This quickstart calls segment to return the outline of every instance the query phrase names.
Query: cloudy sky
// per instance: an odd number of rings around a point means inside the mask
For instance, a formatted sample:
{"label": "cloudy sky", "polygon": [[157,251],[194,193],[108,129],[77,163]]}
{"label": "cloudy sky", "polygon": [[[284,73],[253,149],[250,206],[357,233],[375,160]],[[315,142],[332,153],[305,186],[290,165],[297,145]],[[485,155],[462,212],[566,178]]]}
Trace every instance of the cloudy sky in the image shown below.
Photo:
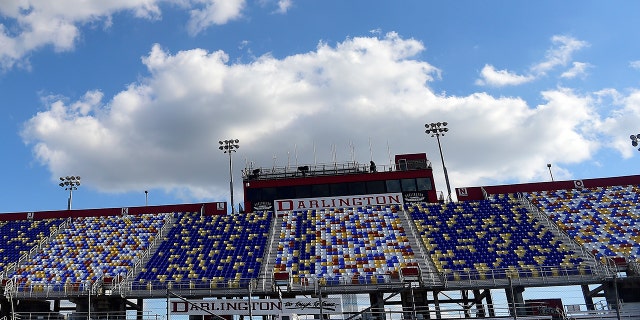
{"label": "cloudy sky", "polygon": [[389,165],[389,154],[426,152],[433,163],[437,189],[446,189],[436,141],[424,133],[424,123],[448,121],[450,132],[442,138],[444,156],[453,188],[460,187],[550,180],[546,163],[551,163],[555,180],[595,178],[638,174],[639,152],[631,146],[629,136],[640,132],[640,1],[618,1],[614,6],[601,1],[401,1],[199,0],[54,1],[14,0],[0,2],[0,123],[3,184],[0,188],[0,212],[65,209],[68,194],[57,185],[59,176],[80,175],[83,183],[74,194],[73,208],[95,208],[145,205],[144,189],[149,191],[149,205],[228,200],[229,186],[228,158],[218,148],[218,140],[238,138],[240,147],[233,155],[236,199],[242,198],[241,170],[250,164],[261,167],[352,161],[367,163],[372,159],[380,166]]}

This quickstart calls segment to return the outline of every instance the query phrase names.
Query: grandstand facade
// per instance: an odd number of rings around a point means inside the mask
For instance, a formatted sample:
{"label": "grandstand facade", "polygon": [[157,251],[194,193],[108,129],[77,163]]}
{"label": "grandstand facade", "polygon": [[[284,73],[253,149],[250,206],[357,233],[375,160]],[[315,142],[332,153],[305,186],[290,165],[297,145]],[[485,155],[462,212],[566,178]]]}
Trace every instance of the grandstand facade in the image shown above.
{"label": "grandstand facade", "polygon": [[[247,168],[243,171],[244,209],[229,215],[226,202],[141,207],[0,214],[0,275],[1,281],[0,318],[123,318],[132,313],[137,319],[143,319],[145,300],[166,301],[167,312],[156,317],[171,317],[186,312],[191,318],[248,316],[264,318],[291,316],[338,319],[528,318],[544,319],[609,317],[639,320],[640,289],[638,255],[640,251],[640,176],[511,185],[457,188],[457,202],[444,202],[434,186],[432,168],[425,154],[398,155],[390,166],[352,163],[302,166],[294,168]],[[527,288],[581,287],[585,303],[566,307],[559,298],[525,299]],[[349,301],[356,295],[367,295],[367,304],[354,306]],[[496,291],[504,294],[508,302],[502,306],[493,302]],[[285,307],[296,304],[314,307],[289,312]],[[600,297],[607,303],[600,307],[593,302]]]}

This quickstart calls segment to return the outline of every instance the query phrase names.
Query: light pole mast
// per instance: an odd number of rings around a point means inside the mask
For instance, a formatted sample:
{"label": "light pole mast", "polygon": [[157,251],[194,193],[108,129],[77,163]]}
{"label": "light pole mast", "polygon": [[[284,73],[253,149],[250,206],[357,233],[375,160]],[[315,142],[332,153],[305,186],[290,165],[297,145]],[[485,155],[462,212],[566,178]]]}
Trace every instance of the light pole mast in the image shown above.
{"label": "light pole mast", "polygon": [[448,174],[444,159],[440,140],[440,136],[444,136],[449,130],[446,126],[449,124],[446,122],[439,122],[435,123],[425,124],[426,131],[424,132],[431,135],[431,137],[436,137],[443,166],[443,168],[448,195],[448,201],[452,203],[451,189],[449,181]]}
{"label": "light pole mast", "polygon": [[229,155],[229,164],[230,186],[230,201],[232,210],[232,214],[235,214],[235,208],[233,188],[233,184],[232,161],[232,152],[238,152],[236,151],[239,147],[239,139],[230,139],[228,140],[219,141],[220,146],[219,147],[220,150]]}
{"label": "light pole mast", "polygon": [[59,186],[69,191],[69,194],[67,210],[71,210],[72,204],[72,192],[77,189],[78,186],[80,186],[80,181],[81,177],[79,176],[68,176],[64,177],[59,177],[60,181]]}

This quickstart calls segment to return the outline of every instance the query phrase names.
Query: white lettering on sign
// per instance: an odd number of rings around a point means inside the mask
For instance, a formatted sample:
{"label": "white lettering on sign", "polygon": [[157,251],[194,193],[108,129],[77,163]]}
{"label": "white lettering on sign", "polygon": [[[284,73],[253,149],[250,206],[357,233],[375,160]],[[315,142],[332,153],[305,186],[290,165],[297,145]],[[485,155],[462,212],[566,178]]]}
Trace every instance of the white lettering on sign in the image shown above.
{"label": "white lettering on sign", "polygon": [[334,197],[312,198],[290,199],[274,200],[274,210],[278,213],[285,211],[289,211],[311,209],[319,209],[328,208],[347,207],[362,206],[402,204],[402,193],[391,193],[387,194],[379,194],[361,195]]}
{"label": "white lettering on sign", "polygon": [[194,300],[170,300],[170,312],[175,315],[208,315],[212,314],[221,315],[249,315],[249,307],[252,315],[272,315],[295,314],[321,314],[320,309],[325,314],[336,314],[342,312],[342,303],[340,298],[326,298],[321,301],[317,299],[253,299],[249,300],[239,299]]}

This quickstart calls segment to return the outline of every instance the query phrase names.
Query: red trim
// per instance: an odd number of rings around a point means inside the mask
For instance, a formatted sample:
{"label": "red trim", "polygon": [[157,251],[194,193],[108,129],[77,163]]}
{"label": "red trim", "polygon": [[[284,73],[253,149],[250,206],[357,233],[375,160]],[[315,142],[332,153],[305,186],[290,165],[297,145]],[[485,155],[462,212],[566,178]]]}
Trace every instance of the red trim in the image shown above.
{"label": "red trim", "polygon": [[[459,201],[471,201],[483,199],[482,187],[489,194],[501,194],[523,192],[550,191],[551,190],[565,190],[576,189],[576,181],[581,182],[583,188],[591,188],[612,186],[621,185],[640,185],[640,175],[627,176],[589,179],[579,179],[563,181],[527,183],[519,184],[490,186],[478,187],[456,188],[456,193]],[[462,189],[466,189],[466,196],[461,193]]]}
{"label": "red trim", "polygon": [[[33,212],[33,220],[39,220],[57,218],[80,217],[107,216],[111,216],[122,215],[125,208],[128,215],[153,214],[175,212],[200,212],[204,208],[205,215],[218,215],[227,213],[227,202],[212,202],[210,203],[203,203],[181,204],[153,206],[114,208],[92,209],[69,210],[47,211]],[[0,214],[0,221],[25,220],[28,218],[28,212],[21,212],[19,213],[12,213]]]}

